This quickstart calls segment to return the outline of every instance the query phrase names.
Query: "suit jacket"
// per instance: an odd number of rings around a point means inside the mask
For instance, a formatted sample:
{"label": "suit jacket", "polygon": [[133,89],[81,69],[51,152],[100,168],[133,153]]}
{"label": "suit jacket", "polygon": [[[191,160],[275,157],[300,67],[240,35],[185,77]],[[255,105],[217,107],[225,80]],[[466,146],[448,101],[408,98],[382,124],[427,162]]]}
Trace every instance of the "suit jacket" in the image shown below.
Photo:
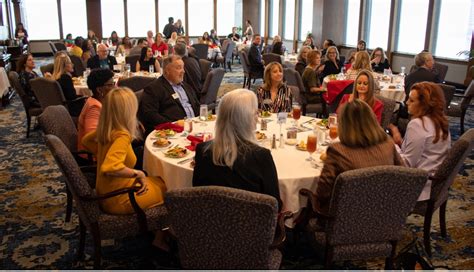
{"label": "suit jacket", "polygon": [[405,80],[405,84],[406,100],[408,99],[409,93],[411,89],[411,86],[419,82],[426,81],[430,82],[439,83],[440,82],[438,76],[434,73],[425,68],[421,67],[418,68],[418,69],[406,76]]}
{"label": "suit jacket", "polygon": [[200,98],[202,90],[203,85],[202,84],[203,81],[200,67],[199,62],[196,58],[190,56],[186,56],[181,59],[183,59],[185,72],[184,78],[184,82],[188,84],[195,93],[196,94],[198,98]]}
{"label": "suit jacket", "polygon": [[258,74],[263,72],[264,67],[262,61],[262,55],[259,48],[254,44],[252,44],[249,51],[248,56],[249,63],[251,72],[254,73]]}
{"label": "suit jacket", "polygon": [[[145,128],[147,134],[154,130],[154,126],[162,123],[175,121],[186,117],[186,113],[179,99],[180,98],[173,98],[175,92],[169,82],[162,76],[155,80],[145,88],[139,107],[138,116]],[[200,105],[195,93],[191,90],[190,86],[183,82],[182,85],[187,95],[196,116],[199,114],[199,109]]]}
{"label": "suit jacket", "polygon": [[[100,68],[100,64],[99,57],[100,56],[96,55],[95,56],[90,58],[87,63],[87,67],[92,69],[99,68]],[[112,56],[107,56],[107,60],[109,67],[110,70],[113,70],[113,66],[118,64],[117,63],[116,58]]]}

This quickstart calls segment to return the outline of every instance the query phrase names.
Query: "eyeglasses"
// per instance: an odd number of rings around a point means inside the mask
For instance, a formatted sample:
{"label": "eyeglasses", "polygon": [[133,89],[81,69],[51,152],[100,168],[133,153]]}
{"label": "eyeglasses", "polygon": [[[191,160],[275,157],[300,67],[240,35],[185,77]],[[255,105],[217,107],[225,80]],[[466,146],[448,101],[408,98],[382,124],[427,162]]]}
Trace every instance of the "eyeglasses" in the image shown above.
{"label": "eyeglasses", "polygon": [[328,52],[328,54],[336,54],[336,52]]}

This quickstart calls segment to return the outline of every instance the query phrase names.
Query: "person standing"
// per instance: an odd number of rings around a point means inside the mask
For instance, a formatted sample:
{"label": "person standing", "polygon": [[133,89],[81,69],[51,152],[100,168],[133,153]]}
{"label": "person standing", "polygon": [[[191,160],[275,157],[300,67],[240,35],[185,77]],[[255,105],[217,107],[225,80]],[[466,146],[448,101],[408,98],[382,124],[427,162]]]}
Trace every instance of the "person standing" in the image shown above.
{"label": "person standing", "polygon": [[179,32],[174,24],[174,19],[173,17],[169,17],[168,20],[169,23],[166,25],[165,26],[163,30],[163,35],[164,35],[166,39],[168,39],[170,38],[172,33],[175,32]]}

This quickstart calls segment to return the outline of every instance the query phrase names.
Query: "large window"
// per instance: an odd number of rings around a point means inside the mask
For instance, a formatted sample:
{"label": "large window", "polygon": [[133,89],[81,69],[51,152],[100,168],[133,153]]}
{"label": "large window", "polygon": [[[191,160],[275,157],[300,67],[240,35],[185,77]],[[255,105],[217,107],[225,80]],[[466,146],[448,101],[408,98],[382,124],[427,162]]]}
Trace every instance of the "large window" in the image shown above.
{"label": "large window", "polygon": [[382,47],[382,48],[386,49],[388,44],[389,25],[391,4],[391,0],[372,0],[368,2],[368,14],[367,18],[369,19],[366,30],[367,36],[367,46],[370,48]]}
{"label": "large window", "polygon": [[425,41],[427,22],[429,0],[401,0],[401,9],[400,13],[398,34],[397,41],[397,51],[416,54],[423,50]]}
{"label": "large window", "polygon": [[270,29],[269,36],[272,37],[279,34],[279,7],[280,1],[278,0],[271,0],[271,9],[270,14],[271,12],[271,19],[270,17],[271,22],[270,25]]}
{"label": "large window", "polygon": [[125,35],[124,12],[124,8],[123,1],[111,0],[101,0],[102,29],[103,38],[109,38],[112,32],[112,31],[116,31],[119,37],[123,37]]}
{"label": "large window", "polygon": [[132,1],[127,1],[128,23],[128,35],[131,37],[146,37],[147,30],[151,30],[155,33],[155,0],[134,0]]}
{"label": "large window", "polygon": [[35,40],[58,39],[60,38],[59,30],[58,9],[57,4],[57,0],[25,0],[23,6],[26,14],[26,20],[24,24],[29,36],[29,40]]}
{"label": "large window", "polygon": [[87,37],[87,25],[86,0],[62,0],[61,2],[62,20],[63,28],[63,32],[64,38],[70,32],[74,37],[78,36]]}
{"label": "large window", "polygon": [[265,35],[265,26],[266,22],[265,17],[265,10],[266,6],[265,4],[266,0],[260,0],[260,33],[262,36]]}
{"label": "large window", "polygon": [[209,33],[212,28],[213,30],[213,24],[214,20],[213,15],[213,0],[193,0],[188,2],[188,6],[189,14],[188,12],[189,22],[189,29],[188,31],[190,36],[202,36],[205,31]]}
{"label": "large window", "polygon": [[232,31],[232,27],[242,25],[236,22],[236,13],[238,9],[236,6],[236,0],[217,0],[217,32],[219,36],[227,36]]}
{"label": "large window", "polygon": [[[158,9],[159,15],[159,30],[161,33],[168,22],[168,18],[173,16],[175,23],[179,19],[181,19],[183,28],[185,25],[185,5],[184,0],[159,0],[158,5],[159,5]],[[190,8],[190,14],[193,12]],[[189,30],[185,29],[183,30],[186,32]]]}
{"label": "large window", "polygon": [[437,26],[437,35],[435,43],[435,48],[434,52],[436,56],[457,59],[466,59],[467,56],[457,54],[462,51],[470,50],[471,44],[472,32],[474,28],[474,3],[470,0],[441,0],[440,13]]}
{"label": "large window", "polygon": [[348,0],[346,10],[347,10],[346,15],[345,41],[343,42],[347,45],[352,46],[356,46],[358,42],[358,36],[360,12],[360,0]]}
{"label": "large window", "polygon": [[294,36],[294,29],[295,15],[294,17],[295,11],[295,0],[285,0],[285,14],[284,18],[285,23],[284,32],[284,39],[291,40],[293,40]]}
{"label": "large window", "polygon": [[313,0],[302,0],[300,1],[301,5],[301,16],[300,25],[301,23],[300,32],[300,40],[305,40],[307,35],[312,32],[313,22]]}

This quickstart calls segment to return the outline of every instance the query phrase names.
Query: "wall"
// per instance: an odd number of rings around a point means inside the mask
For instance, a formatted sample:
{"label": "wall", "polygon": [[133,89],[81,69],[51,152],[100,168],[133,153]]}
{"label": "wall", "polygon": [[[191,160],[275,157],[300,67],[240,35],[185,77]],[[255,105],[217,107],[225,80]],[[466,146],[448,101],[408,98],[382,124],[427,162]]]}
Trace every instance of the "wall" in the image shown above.
{"label": "wall", "polygon": [[4,40],[9,38],[9,32],[8,28],[9,28],[8,24],[7,9],[6,2],[8,1],[2,1],[2,10],[3,22],[3,26],[0,26],[0,40]]}
{"label": "wall", "polygon": [[259,33],[260,28],[259,15],[259,9],[260,9],[258,0],[243,0],[243,6],[242,27],[244,32],[246,28],[245,24],[246,20],[250,20],[251,21],[254,32],[255,33]]}

